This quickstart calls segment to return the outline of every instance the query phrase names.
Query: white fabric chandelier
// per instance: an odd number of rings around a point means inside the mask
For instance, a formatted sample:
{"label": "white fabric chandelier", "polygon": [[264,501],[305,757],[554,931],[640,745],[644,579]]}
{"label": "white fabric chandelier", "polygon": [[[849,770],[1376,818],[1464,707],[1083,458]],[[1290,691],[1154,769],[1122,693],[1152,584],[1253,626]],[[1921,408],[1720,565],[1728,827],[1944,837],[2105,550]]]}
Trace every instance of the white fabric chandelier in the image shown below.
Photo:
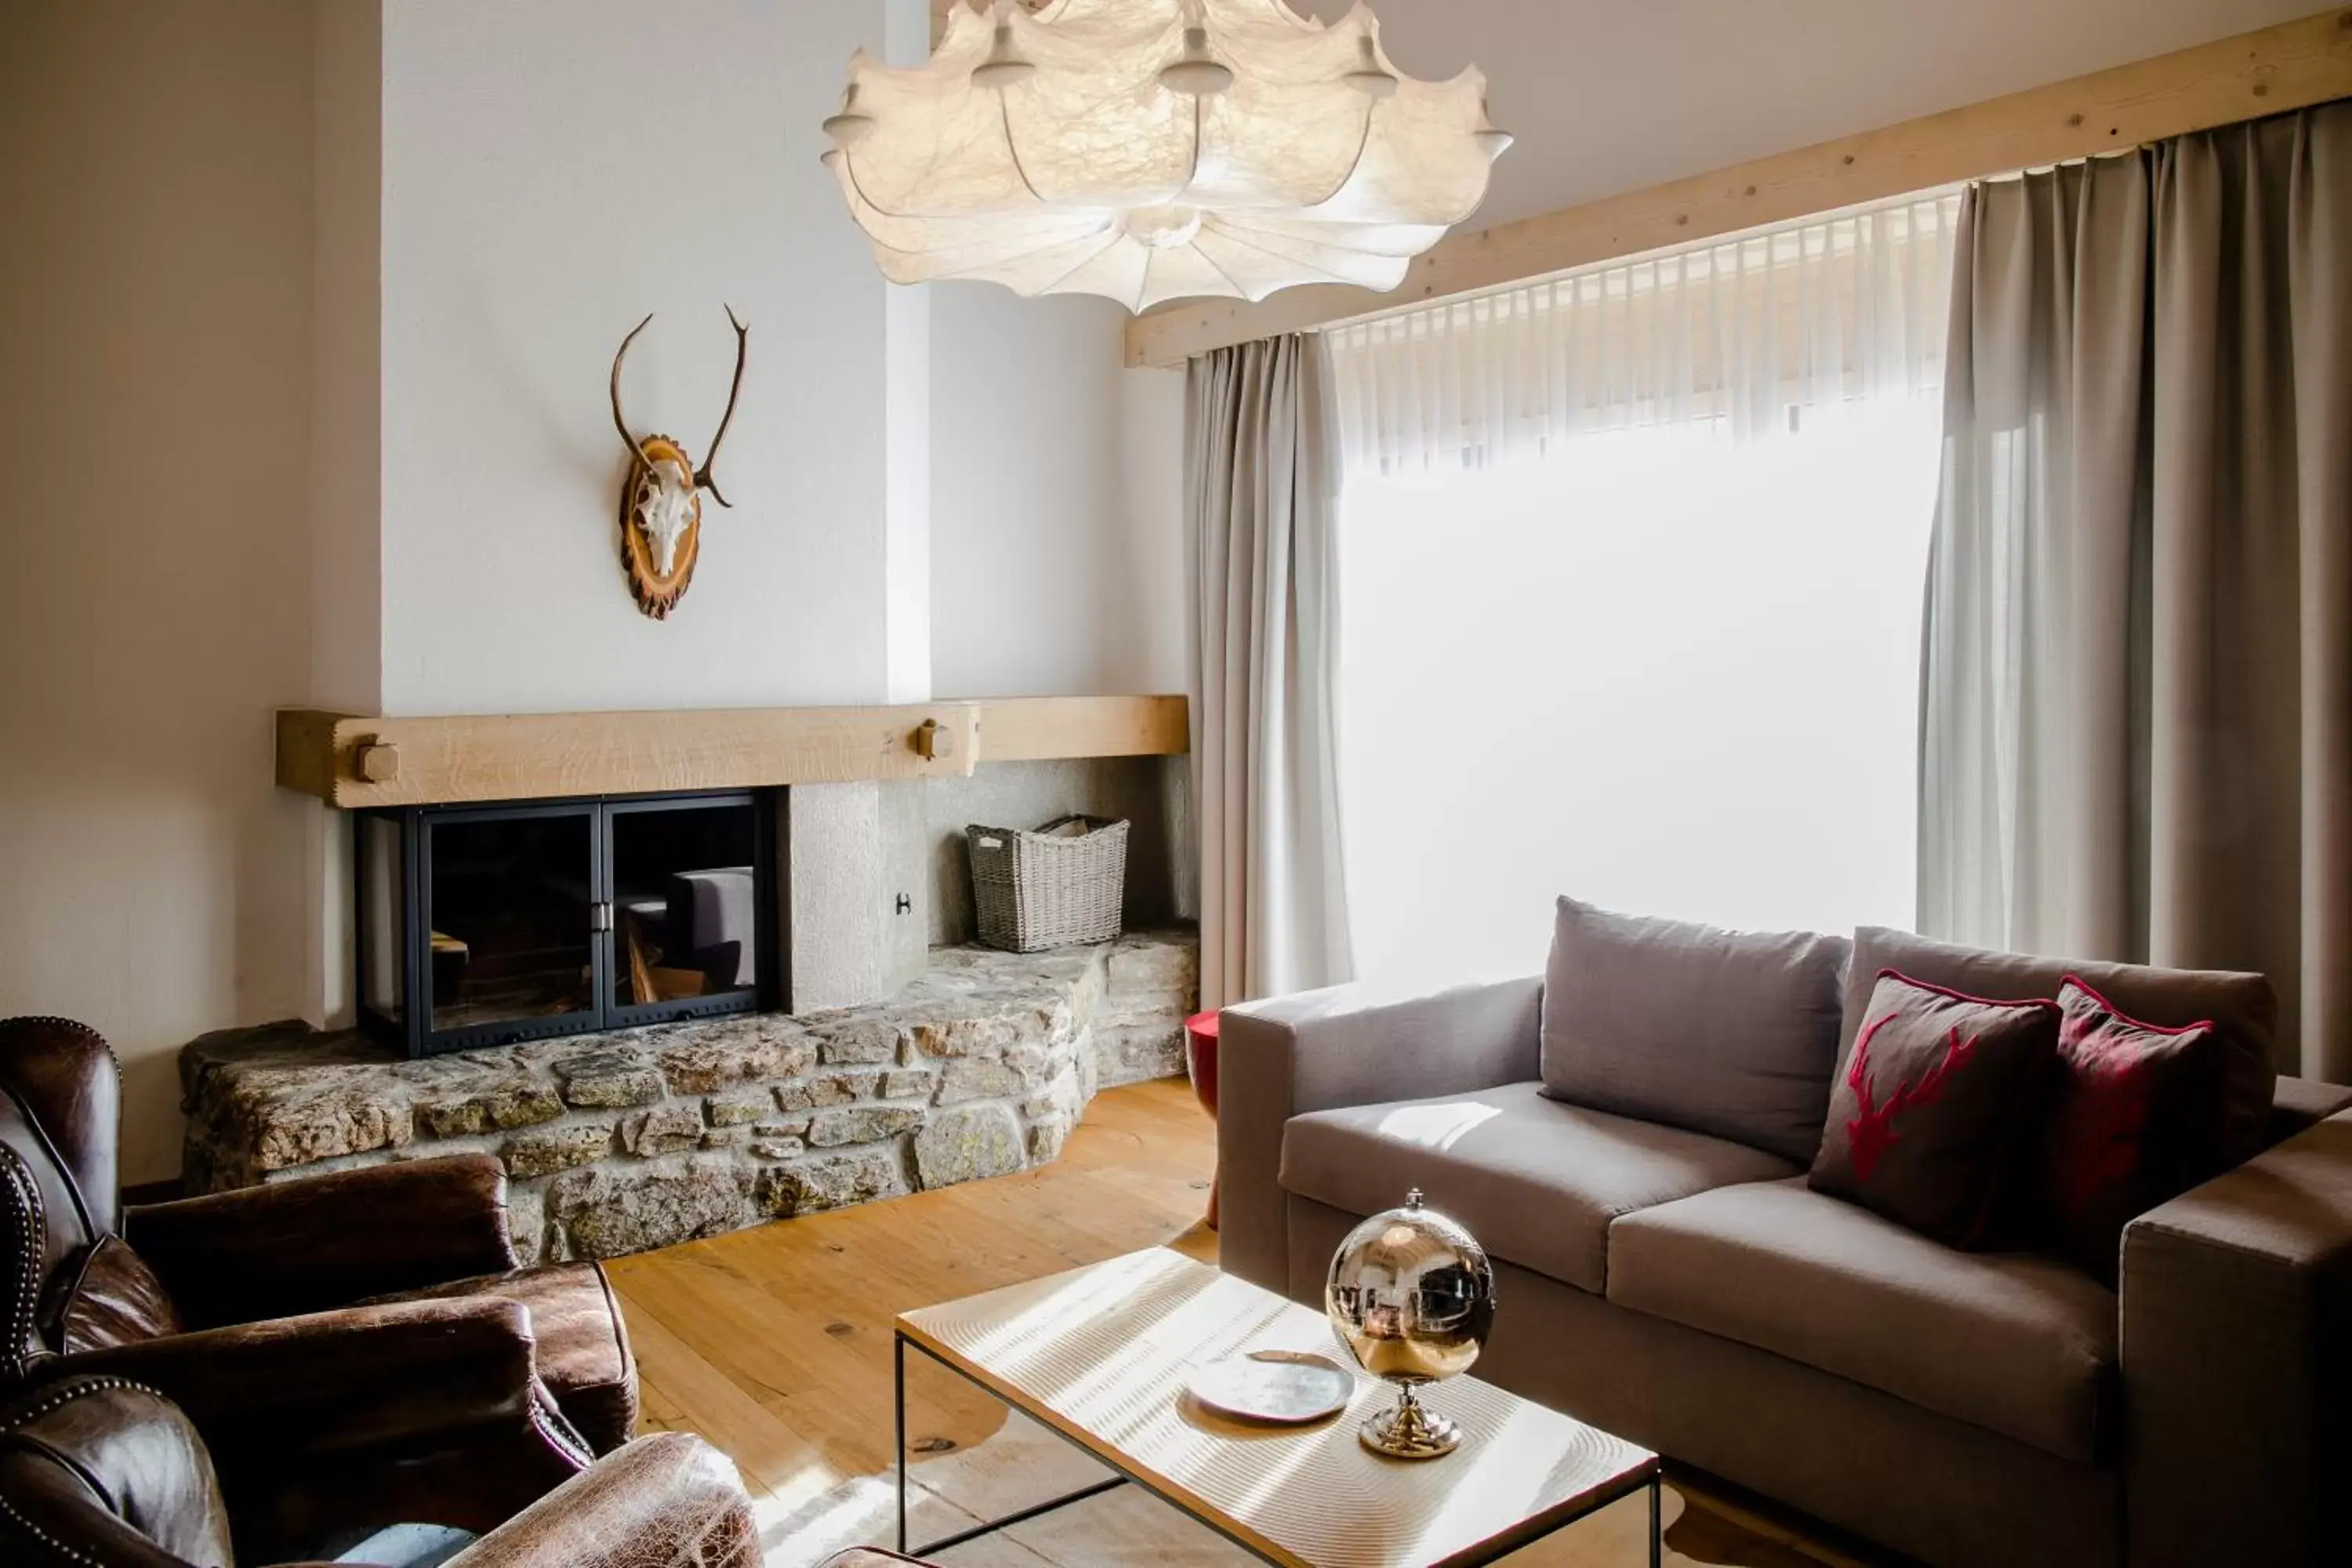
{"label": "white fabric chandelier", "polygon": [[1492,161],[1511,141],[1487,120],[1483,76],[1474,68],[1442,84],[1403,78],[1380,48],[1377,20],[1361,3],[1333,26],[1300,17],[1279,0],[1051,0],[1034,15],[1013,0],[997,0],[988,14],[956,5],[932,58],[918,68],[890,68],[857,55],[841,111],[824,124],[835,145],[825,155],[887,277],[902,284],[959,278],[998,281],[1024,295],[1080,291],[1111,298],[1137,311],[1175,297],[1225,296],[1258,300],[1284,288],[1319,281],[1393,289],[1410,262],[1483,200]]}

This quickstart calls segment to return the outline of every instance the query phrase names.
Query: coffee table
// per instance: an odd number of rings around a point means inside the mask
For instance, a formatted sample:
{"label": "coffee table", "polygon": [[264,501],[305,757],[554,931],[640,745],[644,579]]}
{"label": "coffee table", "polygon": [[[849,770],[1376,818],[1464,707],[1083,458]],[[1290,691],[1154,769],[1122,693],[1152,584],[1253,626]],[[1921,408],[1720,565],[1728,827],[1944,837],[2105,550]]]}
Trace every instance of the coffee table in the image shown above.
{"label": "coffee table", "polygon": [[[1318,1351],[1345,1360],[1323,1315],[1172,1251],[1154,1249],[898,1316],[895,1338],[898,1550],[926,1556],[1125,1484],[1138,1485],[1265,1561],[1289,1568],[1427,1568],[1487,1563],[1644,1489],[1650,1497],[1649,1560],[1660,1562],[1660,1466],[1657,1455],[1467,1375],[1437,1385],[1427,1398],[1465,1428],[1462,1447],[1444,1458],[1408,1462],[1371,1453],[1357,1441],[1357,1425],[1394,1401],[1394,1389],[1365,1374],[1343,1413],[1311,1427],[1271,1427],[1230,1421],[1195,1405],[1183,1392],[1192,1368],[1224,1355],[1266,1348]],[[1109,1479],[912,1549],[907,1541],[906,1365],[910,1346],[1063,1436],[1115,1472]]]}

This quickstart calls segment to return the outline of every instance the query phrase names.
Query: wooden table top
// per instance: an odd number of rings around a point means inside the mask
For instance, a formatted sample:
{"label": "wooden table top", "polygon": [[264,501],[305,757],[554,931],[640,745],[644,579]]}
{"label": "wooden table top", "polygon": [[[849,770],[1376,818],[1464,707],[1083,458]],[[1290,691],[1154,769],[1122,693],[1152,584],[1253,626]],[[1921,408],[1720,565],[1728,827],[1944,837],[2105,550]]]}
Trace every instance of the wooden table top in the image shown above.
{"label": "wooden table top", "polygon": [[1361,1373],[1355,1395],[1340,1415],[1304,1429],[1256,1426],[1228,1421],[1197,1405],[1182,1393],[1192,1367],[1219,1357],[1265,1348],[1316,1351],[1349,1364],[1323,1315],[1172,1251],[1153,1249],[898,1316],[899,1333],[1172,1503],[1223,1530],[1272,1562],[1303,1568],[1427,1568],[1486,1563],[1639,1488],[1657,1470],[1654,1454],[1468,1375],[1425,1389],[1423,1402],[1462,1424],[1465,1440],[1450,1457],[1402,1461],[1369,1452],[1357,1439],[1358,1424],[1394,1403],[1395,1389]]}

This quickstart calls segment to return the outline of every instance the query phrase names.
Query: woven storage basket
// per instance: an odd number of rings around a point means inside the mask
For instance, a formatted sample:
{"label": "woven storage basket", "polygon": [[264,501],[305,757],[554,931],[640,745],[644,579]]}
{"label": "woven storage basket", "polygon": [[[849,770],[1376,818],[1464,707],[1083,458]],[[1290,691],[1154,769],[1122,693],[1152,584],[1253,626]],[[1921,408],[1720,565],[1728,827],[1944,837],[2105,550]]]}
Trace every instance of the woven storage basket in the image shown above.
{"label": "woven storage basket", "polygon": [[[980,941],[1002,950],[1028,952],[1066,945],[1108,941],[1119,934],[1129,823],[1076,816],[1060,818],[1035,830],[1009,830],[974,825],[966,828]],[[1083,833],[1062,832],[1074,825],[1082,826]]]}

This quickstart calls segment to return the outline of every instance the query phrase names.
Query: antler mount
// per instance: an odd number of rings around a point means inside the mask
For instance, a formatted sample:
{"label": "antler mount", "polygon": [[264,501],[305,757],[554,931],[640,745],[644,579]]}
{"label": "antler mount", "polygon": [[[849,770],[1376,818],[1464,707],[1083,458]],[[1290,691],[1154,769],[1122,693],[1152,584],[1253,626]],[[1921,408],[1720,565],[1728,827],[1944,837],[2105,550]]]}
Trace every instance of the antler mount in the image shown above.
{"label": "antler mount", "polygon": [[732,508],[713,476],[713,465],[738,405],[748,354],[748,328],[729,307],[726,315],[736,335],[736,356],[727,405],[700,465],[696,466],[683,445],[666,436],[637,437],[632,433],[623,405],[621,381],[626,353],[654,317],[649,313],[625,337],[613,363],[609,388],[613,421],[630,455],[620,505],[621,556],[629,586],[642,611],[655,618],[665,618],[688,586],[698,552],[701,492],[707,490],[723,507]]}

